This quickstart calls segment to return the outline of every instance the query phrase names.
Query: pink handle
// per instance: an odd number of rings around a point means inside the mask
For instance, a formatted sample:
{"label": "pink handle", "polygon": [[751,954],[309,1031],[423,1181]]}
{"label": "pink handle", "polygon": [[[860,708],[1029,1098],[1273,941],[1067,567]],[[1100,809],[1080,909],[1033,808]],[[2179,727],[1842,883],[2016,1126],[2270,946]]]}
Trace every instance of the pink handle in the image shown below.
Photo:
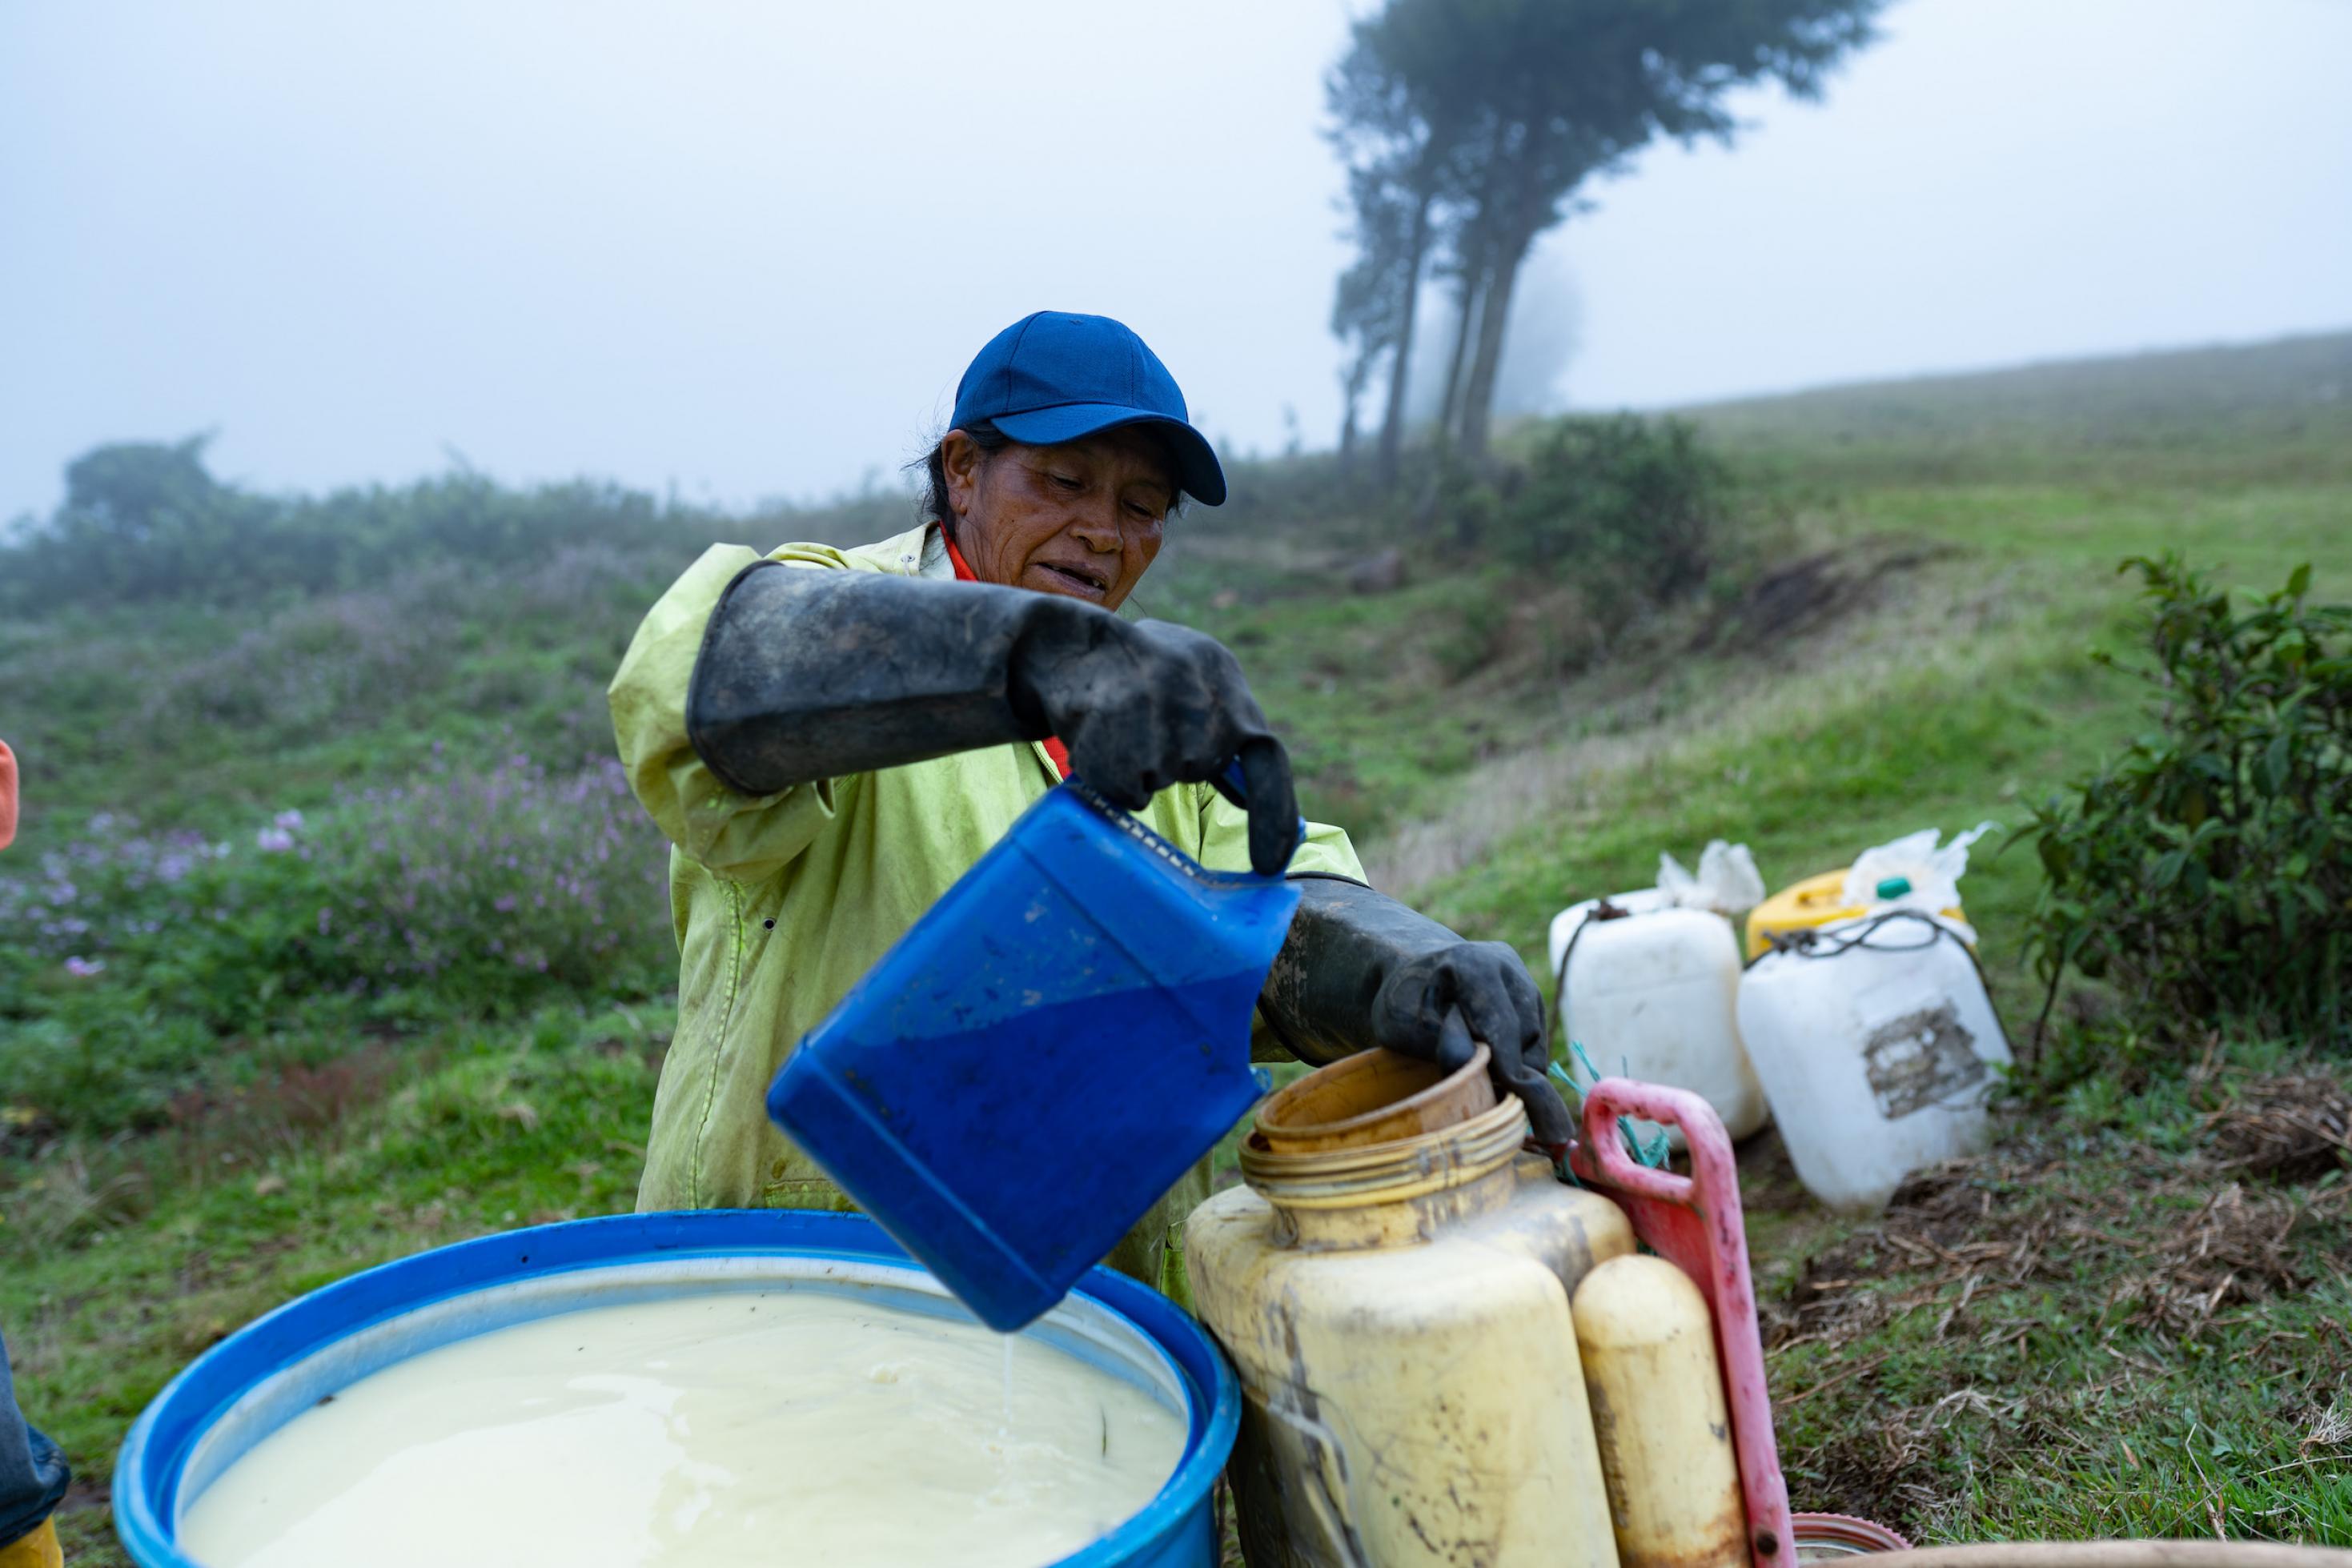
{"label": "pink handle", "polygon": [[[1697,1282],[1713,1313],[1747,1511],[1754,1568],[1794,1568],[1796,1559],[1786,1485],[1779,1463],[1733,1154],[1728,1135],[1712,1106],[1691,1092],[1619,1078],[1605,1078],[1587,1091],[1583,1107],[1584,1138],[1570,1156],[1579,1176],[1619,1196],[1640,1239]],[[1626,1114],[1681,1128],[1690,1153],[1691,1176],[1640,1166],[1625,1151],[1616,1119]]]}

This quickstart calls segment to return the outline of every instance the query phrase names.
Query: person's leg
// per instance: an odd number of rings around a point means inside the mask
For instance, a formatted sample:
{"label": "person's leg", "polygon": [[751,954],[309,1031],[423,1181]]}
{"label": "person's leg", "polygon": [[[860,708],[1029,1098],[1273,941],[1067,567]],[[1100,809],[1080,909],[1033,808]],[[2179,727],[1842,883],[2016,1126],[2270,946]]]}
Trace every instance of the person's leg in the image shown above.
{"label": "person's leg", "polygon": [[46,1437],[27,1426],[17,1406],[4,1340],[0,1340],[0,1568],[47,1568],[58,1562],[57,1542],[47,1521],[69,1484],[70,1472],[62,1454]]}

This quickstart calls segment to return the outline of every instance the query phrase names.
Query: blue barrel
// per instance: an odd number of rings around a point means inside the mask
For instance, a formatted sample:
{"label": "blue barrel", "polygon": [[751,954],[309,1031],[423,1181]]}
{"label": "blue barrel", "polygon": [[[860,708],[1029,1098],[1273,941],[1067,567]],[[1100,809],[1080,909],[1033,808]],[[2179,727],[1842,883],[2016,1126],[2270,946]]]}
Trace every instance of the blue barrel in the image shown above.
{"label": "blue barrel", "polygon": [[[687,1290],[789,1285],[865,1292],[894,1310],[969,1320],[969,1313],[865,1216],[782,1210],[704,1210],[598,1218],[500,1233],[386,1263],[300,1297],[225,1339],[175,1377],[137,1419],[118,1457],[112,1494],[117,1529],[126,1551],[143,1568],[202,1568],[177,1546],[177,1525],[184,1505],[262,1438],[327,1396],[389,1364],[463,1338],[577,1307],[659,1297]],[[1218,1558],[1212,1491],[1235,1437],[1239,1400],[1233,1374],[1202,1328],[1165,1297],[1126,1277],[1097,1266],[1063,1304],[1024,1333],[1181,1404],[1189,1415],[1187,1441],[1176,1470],[1150,1502],[1109,1534],[1061,1561],[1063,1568],[1213,1568]]]}

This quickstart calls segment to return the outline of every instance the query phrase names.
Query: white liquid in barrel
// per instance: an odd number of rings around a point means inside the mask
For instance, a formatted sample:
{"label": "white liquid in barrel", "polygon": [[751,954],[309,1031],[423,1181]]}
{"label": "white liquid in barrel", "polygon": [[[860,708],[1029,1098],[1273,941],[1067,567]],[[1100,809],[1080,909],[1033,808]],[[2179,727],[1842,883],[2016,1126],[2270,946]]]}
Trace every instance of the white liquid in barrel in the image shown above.
{"label": "white liquid in barrel", "polygon": [[441,1347],[365,1377],[265,1438],[198,1496],[181,1519],[182,1549],[211,1568],[412,1568],[423,1562],[617,1568],[769,1564],[1018,1565],[1047,1564],[1112,1529],[1151,1500],[1181,1457],[1186,1418],[1144,1390],[1037,1342],[825,1293],[785,1290],[703,1293],[566,1312]]}

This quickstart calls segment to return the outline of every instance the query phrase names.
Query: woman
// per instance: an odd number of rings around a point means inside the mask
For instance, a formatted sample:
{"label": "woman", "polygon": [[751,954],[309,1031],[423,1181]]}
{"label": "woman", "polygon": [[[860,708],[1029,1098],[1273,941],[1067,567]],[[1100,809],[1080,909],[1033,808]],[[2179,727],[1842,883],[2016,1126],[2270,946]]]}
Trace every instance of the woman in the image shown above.
{"label": "woman", "polygon": [[[929,455],[926,521],[908,535],[853,550],[790,544],[761,559],[742,547],[713,547],[658,601],[636,633],[609,692],[620,750],[639,799],[672,841],[672,914],[681,949],[679,1019],[658,1087],[639,1207],[852,1207],[819,1169],[765,1120],[762,1095],[790,1049],[1041,794],[1071,770],[1204,864],[1300,878],[1303,906],[1259,1007],[1265,1046],[1320,1062],[1374,1043],[1454,1065],[1469,1058],[1473,1034],[1494,1044],[1498,1079],[1523,1096],[1544,1142],[1566,1141],[1568,1113],[1547,1082],[1542,1009],[1533,980],[1504,945],[1469,943],[1370,891],[1343,832],[1315,824],[1286,859],[1297,817],[1287,763],[1229,652],[1200,632],[1115,614],[1150,564],[1181,498],[1222,504],[1225,480],[1167,370],[1132,331],[1101,317],[1036,313],[999,333],[963,374],[950,430]],[[1181,1289],[1167,1258],[1171,1228],[1207,1191],[1205,1163],[1163,1199],[1107,1260],[1150,1283]],[[1238,757],[1248,788],[1246,815],[1205,784]]]}

